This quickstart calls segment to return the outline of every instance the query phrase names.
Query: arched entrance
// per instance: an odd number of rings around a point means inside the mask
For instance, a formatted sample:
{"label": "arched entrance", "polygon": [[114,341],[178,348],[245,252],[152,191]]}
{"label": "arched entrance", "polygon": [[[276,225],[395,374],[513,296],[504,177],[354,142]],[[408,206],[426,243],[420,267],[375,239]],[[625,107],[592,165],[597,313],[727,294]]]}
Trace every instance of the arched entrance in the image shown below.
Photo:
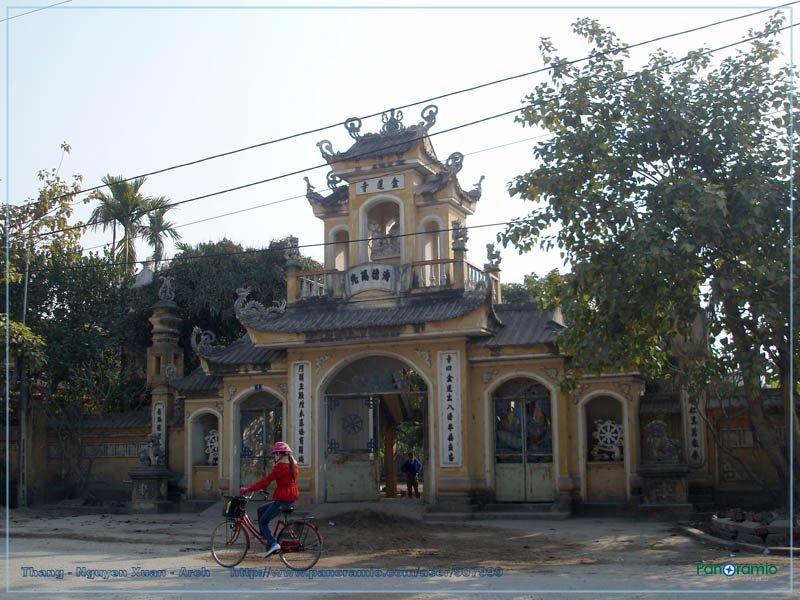
{"label": "arched entrance", "polygon": [[406,453],[413,450],[419,459],[426,465],[428,442],[424,420],[427,398],[427,386],[420,376],[405,363],[393,357],[374,356],[357,360],[345,366],[331,379],[324,392],[324,414],[325,500],[331,502],[377,500],[383,495],[392,497],[405,488],[403,481],[398,482],[399,467]]}
{"label": "arched entrance", "polygon": [[625,448],[625,417],[622,403],[616,398],[609,395],[597,395],[584,402],[583,409],[584,454],[582,458],[585,476],[584,495],[585,501],[589,503],[614,503],[627,501],[628,495]]}
{"label": "arched entrance", "polygon": [[532,379],[521,377],[504,382],[492,394],[495,425],[495,493],[497,501],[519,502],[552,501],[554,496],[551,406],[551,393],[546,387]]}
{"label": "arched entrance", "polygon": [[276,441],[284,439],[283,430],[283,408],[281,400],[266,392],[259,391],[245,399],[241,404],[239,410],[239,426],[238,430],[239,448],[239,481],[241,486],[247,486],[257,481],[272,469],[271,451]]}

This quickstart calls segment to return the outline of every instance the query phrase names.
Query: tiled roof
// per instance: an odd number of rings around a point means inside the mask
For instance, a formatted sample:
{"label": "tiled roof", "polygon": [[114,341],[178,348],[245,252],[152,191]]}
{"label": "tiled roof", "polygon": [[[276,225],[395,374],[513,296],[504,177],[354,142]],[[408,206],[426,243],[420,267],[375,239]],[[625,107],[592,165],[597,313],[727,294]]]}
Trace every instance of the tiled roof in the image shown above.
{"label": "tiled roof", "polygon": [[413,325],[452,320],[467,314],[477,308],[485,300],[468,298],[460,293],[443,293],[403,299],[395,306],[374,308],[366,308],[350,304],[328,300],[307,301],[291,305],[280,315],[248,324],[253,330],[262,331],[300,333],[360,328]]}
{"label": "tiled roof", "polygon": [[358,138],[355,144],[345,151],[336,154],[336,161],[362,159],[393,155],[402,155],[419,142],[424,133],[423,129],[415,125],[396,132],[379,134],[373,133],[368,133]]}
{"label": "tiled roof", "polygon": [[190,374],[182,378],[171,381],[170,385],[177,390],[183,392],[216,391],[222,383],[222,378],[214,375],[206,375],[200,367]]}
{"label": "tiled roof", "polygon": [[253,346],[249,334],[245,334],[235,342],[226,347],[222,347],[214,348],[210,355],[204,356],[212,369],[215,367],[220,367],[233,366],[247,364],[271,364],[272,362],[285,360],[286,356],[286,350],[281,350],[267,349]]}
{"label": "tiled roof", "polygon": [[327,208],[337,207],[337,205],[346,203],[349,199],[349,185],[340,185],[333,190],[329,195],[325,196],[316,192],[307,193],[307,198],[310,202],[319,204]]}
{"label": "tiled roof", "polygon": [[[149,411],[129,411],[131,412],[113,413],[102,415],[84,415],[81,425],[84,428],[96,429],[99,428],[149,428],[151,423],[151,416]],[[56,427],[65,423],[64,418],[56,415],[49,415],[47,421],[49,427]]]}
{"label": "tiled roof", "polygon": [[472,346],[485,347],[518,346],[554,342],[556,334],[565,328],[559,316],[551,311],[540,311],[533,302],[522,304],[502,304],[494,305],[495,313],[501,324],[493,336],[471,342]]}
{"label": "tiled roof", "polygon": [[452,173],[447,170],[436,175],[427,182],[417,186],[414,191],[415,195],[433,194],[445,188],[450,182],[453,177]]}
{"label": "tiled roof", "polygon": [[[723,398],[712,397],[707,402],[707,408],[743,408],[747,406],[747,396],[742,392],[736,392],[734,395]],[[782,394],[780,389],[767,388],[761,390],[761,396],[764,406],[768,408],[778,408],[783,406]]]}

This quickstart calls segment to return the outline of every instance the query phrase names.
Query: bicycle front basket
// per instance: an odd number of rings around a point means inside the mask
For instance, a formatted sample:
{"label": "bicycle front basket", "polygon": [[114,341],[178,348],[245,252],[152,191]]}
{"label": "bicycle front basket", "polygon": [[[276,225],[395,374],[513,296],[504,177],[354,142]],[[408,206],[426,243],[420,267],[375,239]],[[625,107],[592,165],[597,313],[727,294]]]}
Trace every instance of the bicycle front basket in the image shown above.
{"label": "bicycle front basket", "polygon": [[223,516],[230,518],[237,518],[243,515],[246,503],[234,498],[229,498],[225,503],[223,509]]}

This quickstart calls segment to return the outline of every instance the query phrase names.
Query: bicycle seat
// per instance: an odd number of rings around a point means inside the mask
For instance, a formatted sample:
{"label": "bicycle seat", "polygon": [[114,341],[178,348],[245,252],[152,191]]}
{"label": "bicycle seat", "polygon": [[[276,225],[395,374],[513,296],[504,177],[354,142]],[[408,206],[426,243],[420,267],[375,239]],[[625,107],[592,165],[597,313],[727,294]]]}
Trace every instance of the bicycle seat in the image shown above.
{"label": "bicycle seat", "polygon": [[289,506],[287,507],[281,508],[281,512],[288,514],[292,513],[294,510],[294,506]]}

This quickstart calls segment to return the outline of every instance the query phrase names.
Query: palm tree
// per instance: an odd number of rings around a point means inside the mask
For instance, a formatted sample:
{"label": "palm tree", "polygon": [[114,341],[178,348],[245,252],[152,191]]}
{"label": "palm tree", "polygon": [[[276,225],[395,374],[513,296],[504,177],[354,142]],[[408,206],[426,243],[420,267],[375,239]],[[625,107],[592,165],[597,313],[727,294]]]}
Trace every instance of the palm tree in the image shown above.
{"label": "palm tree", "polygon": [[[112,249],[115,259],[123,257],[124,272],[130,272],[136,259],[134,240],[140,233],[140,222],[152,199],[143,197],[139,191],[146,177],[139,177],[128,181],[122,176],[107,175],[101,179],[109,190],[110,194],[100,191],[95,192],[90,198],[100,200],[100,205],[94,209],[89,219],[89,225],[95,230],[102,226],[103,230],[111,227],[113,232]],[[124,236],[117,242],[117,224],[121,227]]]}
{"label": "palm tree", "polygon": [[164,257],[164,242],[166,238],[176,241],[180,239],[180,235],[175,229],[174,224],[166,220],[165,215],[172,208],[168,204],[168,200],[163,196],[150,199],[147,207],[148,224],[141,227],[140,234],[153,249],[154,270],[158,271],[159,263]]}

